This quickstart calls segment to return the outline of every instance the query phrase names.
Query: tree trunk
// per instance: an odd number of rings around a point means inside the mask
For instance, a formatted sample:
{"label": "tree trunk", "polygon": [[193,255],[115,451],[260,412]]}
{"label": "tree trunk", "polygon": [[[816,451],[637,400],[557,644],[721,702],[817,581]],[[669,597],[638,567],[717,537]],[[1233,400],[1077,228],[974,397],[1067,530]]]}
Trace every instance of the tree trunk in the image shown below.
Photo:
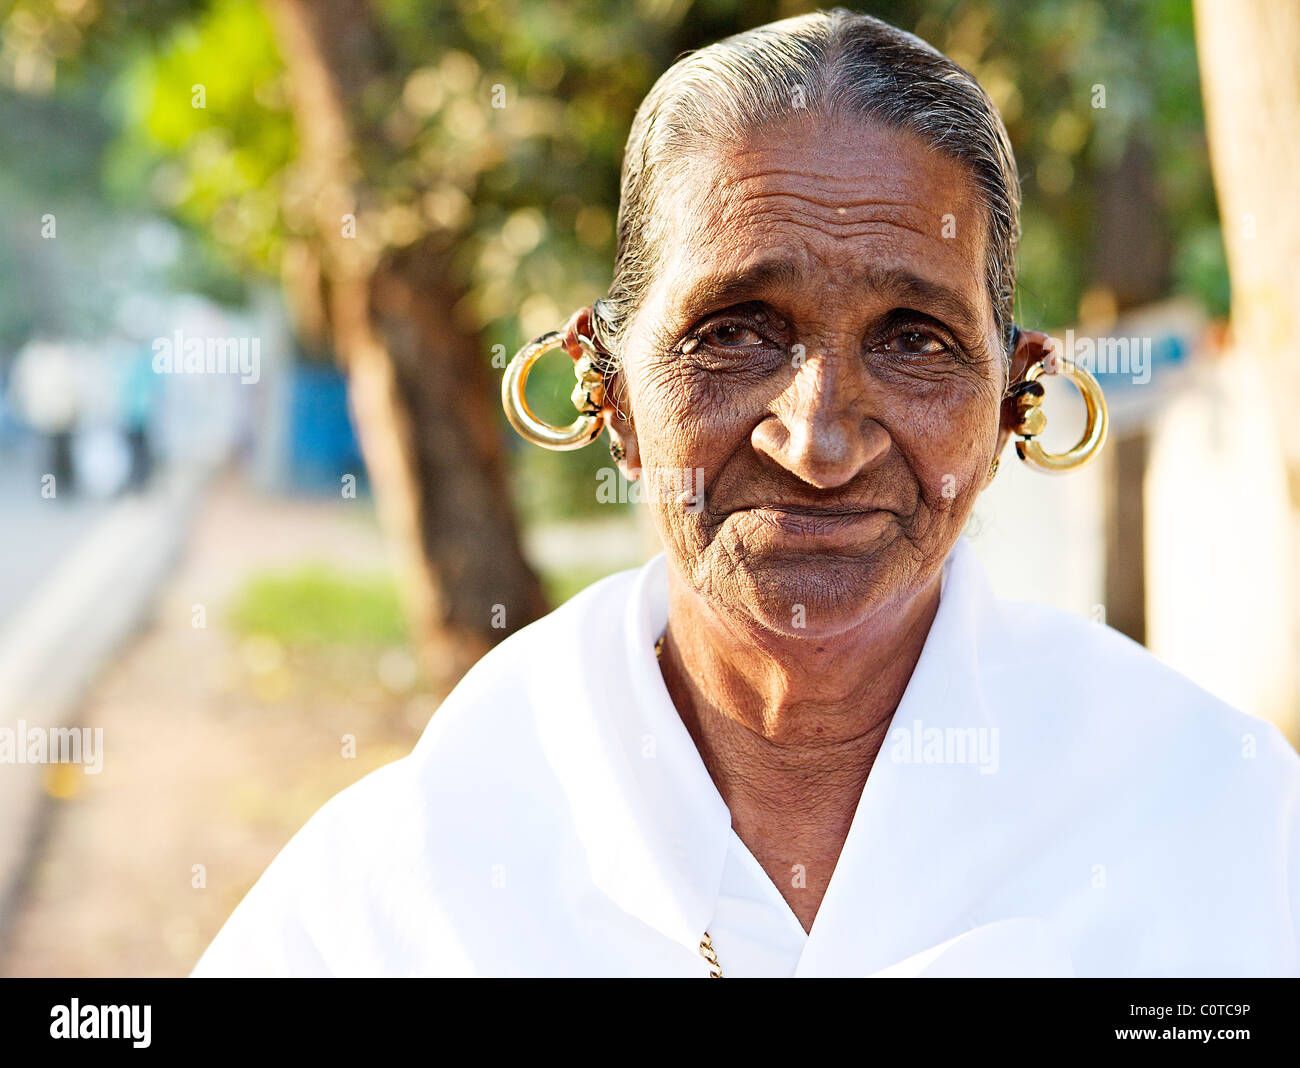
{"label": "tree trunk", "polygon": [[401,249],[380,241],[362,208],[374,200],[375,178],[396,156],[361,117],[361,94],[391,72],[391,51],[365,0],[267,0],[288,73],[301,148],[295,198],[310,206],[321,265],[326,321],[332,343],[346,365],[351,405],[382,523],[397,550],[403,588],[422,657],[438,687],[451,684],[496,641],[541,615],[547,609],[538,580],[523,558],[510,503],[494,405],[499,387],[486,368],[477,337],[459,325],[452,311],[463,292],[450,273],[450,241],[432,233]]}
{"label": "tree trunk", "polygon": [[[1258,359],[1270,385],[1269,396],[1259,398],[1260,405],[1273,404],[1286,463],[1292,521],[1293,562],[1300,554],[1300,420],[1294,416],[1300,401],[1300,206],[1295,191],[1300,165],[1300,6],[1293,0],[1195,0],[1196,31],[1210,148],[1232,286],[1231,346],[1249,358]],[[1291,593],[1292,619],[1283,622],[1300,636],[1300,589]],[[1287,718],[1293,730],[1297,720],[1296,695],[1286,695],[1287,710],[1273,718]],[[1251,552],[1251,516],[1244,516],[1240,552]]]}
{"label": "tree trunk", "polygon": [[[1171,244],[1162,228],[1154,159],[1142,128],[1133,129],[1121,157],[1099,174],[1096,183],[1096,213],[1091,275],[1093,285],[1106,290],[1116,311],[1121,314],[1155,301],[1167,293],[1170,273]],[[1136,426],[1125,434],[1115,433],[1112,446],[1116,461],[1109,468],[1111,480],[1106,557],[1106,622],[1139,643],[1147,643],[1146,611],[1148,594],[1144,545],[1146,520],[1143,489],[1148,457],[1148,428]]]}
{"label": "tree trunk", "polygon": [[1294,0],[1198,0],[1195,7],[1197,36],[1211,156],[1232,283],[1232,330],[1235,344],[1249,344],[1262,354],[1274,379],[1290,476],[1292,503],[1300,508],[1300,422],[1294,415],[1300,396],[1300,205],[1295,192],[1300,165],[1300,5]]}
{"label": "tree trunk", "polygon": [[1116,310],[1121,313],[1153,302],[1167,295],[1171,270],[1171,246],[1162,224],[1160,198],[1156,182],[1155,161],[1144,129],[1134,128],[1121,156],[1098,174],[1095,183],[1096,214],[1090,276],[1092,285],[1105,287],[1112,294]]}

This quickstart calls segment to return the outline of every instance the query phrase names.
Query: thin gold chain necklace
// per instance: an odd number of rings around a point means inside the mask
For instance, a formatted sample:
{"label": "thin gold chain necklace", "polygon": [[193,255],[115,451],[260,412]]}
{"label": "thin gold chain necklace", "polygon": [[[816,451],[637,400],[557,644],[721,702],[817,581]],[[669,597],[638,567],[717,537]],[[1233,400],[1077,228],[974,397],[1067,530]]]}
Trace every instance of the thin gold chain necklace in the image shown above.
{"label": "thin gold chain necklace", "polygon": [[[706,930],[700,942],[699,951],[701,955],[708,963],[710,967],[710,978],[722,978],[722,973],[719,961],[711,941],[711,937]],[[661,635],[657,640],[654,647],[656,658],[661,660],[664,643],[666,635]]]}

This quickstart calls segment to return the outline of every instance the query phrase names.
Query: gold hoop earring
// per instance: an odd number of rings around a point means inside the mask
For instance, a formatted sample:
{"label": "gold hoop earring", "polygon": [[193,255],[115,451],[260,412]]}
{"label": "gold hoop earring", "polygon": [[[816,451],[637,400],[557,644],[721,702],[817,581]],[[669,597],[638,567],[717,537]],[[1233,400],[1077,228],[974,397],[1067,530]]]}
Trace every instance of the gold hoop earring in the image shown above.
{"label": "gold hoop earring", "polygon": [[1108,429],[1108,411],[1104,395],[1096,379],[1085,369],[1072,362],[1061,363],[1061,373],[1075,384],[1083,398],[1086,411],[1086,422],[1084,432],[1079,442],[1067,452],[1058,454],[1047,453],[1035,439],[1046,428],[1046,417],[1041,407],[1044,390],[1038,379],[1047,372],[1041,359],[1029,368],[1023,380],[1013,391],[1018,417],[1014,432],[1021,436],[1015,447],[1021,460],[1038,470],[1051,473],[1062,473],[1078,468],[1093,458],[1104,444]]}
{"label": "gold hoop earring", "polygon": [[575,450],[593,442],[605,426],[601,410],[604,400],[604,379],[592,362],[596,353],[588,338],[578,335],[578,342],[583,354],[575,360],[574,367],[577,383],[570,397],[579,414],[573,422],[563,427],[556,427],[538,418],[531,410],[525,392],[527,380],[533,364],[542,356],[554,349],[565,347],[565,334],[550,331],[521,348],[507,367],[502,380],[502,404],[509,422],[522,437],[536,445],[556,451]]}

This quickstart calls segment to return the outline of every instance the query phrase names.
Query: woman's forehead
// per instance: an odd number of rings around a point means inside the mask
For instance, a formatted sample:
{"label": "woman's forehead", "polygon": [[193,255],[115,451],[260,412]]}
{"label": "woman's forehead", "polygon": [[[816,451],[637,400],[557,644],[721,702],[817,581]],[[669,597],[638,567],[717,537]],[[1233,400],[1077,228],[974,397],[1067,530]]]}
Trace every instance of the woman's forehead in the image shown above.
{"label": "woman's forehead", "polygon": [[965,166],[928,148],[913,135],[874,124],[851,122],[793,122],[757,133],[739,146],[718,146],[696,158],[668,185],[659,208],[671,222],[672,233],[657,288],[666,299],[657,302],[665,314],[704,314],[705,305],[756,299],[764,293],[870,293],[942,300],[978,320],[981,329],[992,326],[992,309],[984,285],[987,226],[983,209]]}
{"label": "woman's forehead", "polygon": [[720,179],[727,183],[759,178],[772,169],[796,175],[847,196],[861,186],[879,186],[883,193],[901,193],[920,177],[933,189],[948,188],[948,195],[961,196],[969,179],[963,164],[934,150],[914,133],[864,118],[807,114],[785,118],[747,132],[741,141],[716,145],[711,163]]}

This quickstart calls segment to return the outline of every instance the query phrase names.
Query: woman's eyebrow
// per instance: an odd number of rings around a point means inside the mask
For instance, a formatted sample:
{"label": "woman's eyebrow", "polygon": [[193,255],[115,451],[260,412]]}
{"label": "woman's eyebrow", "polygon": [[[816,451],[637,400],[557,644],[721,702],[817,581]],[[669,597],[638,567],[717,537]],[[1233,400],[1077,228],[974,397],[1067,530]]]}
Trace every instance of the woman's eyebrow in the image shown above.
{"label": "woman's eyebrow", "polygon": [[803,280],[803,270],[794,260],[780,258],[759,261],[737,272],[706,277],[688,289],[683,302],[690,308],[716,308],[736,303],[743,299],[753,299],[755,294],[797,284]]}
{"label": "woman's eyebrow", "polygon": [[[856,288],[911,305],[918,311],[931,311],[960,330],[978,336],[983,330],[982,319],[963,294],[947,285],[922,276],[904,268],[862,265],[855,268],[853,281]],[[804,282],[804,269],[798,261],[785,258],[774,258],[759,261],[736,272],[709,276],[690,286],[682,300],[684,319]]]}
{"label": "woman's eyebrow", "polygon": [[911,304],[919,311],[933,311],[960,331],[978,337],[983,331],[983,320],[962,293],[946,285],[923,277],[901,268],[866,268],[871,277],[868,288]]}

